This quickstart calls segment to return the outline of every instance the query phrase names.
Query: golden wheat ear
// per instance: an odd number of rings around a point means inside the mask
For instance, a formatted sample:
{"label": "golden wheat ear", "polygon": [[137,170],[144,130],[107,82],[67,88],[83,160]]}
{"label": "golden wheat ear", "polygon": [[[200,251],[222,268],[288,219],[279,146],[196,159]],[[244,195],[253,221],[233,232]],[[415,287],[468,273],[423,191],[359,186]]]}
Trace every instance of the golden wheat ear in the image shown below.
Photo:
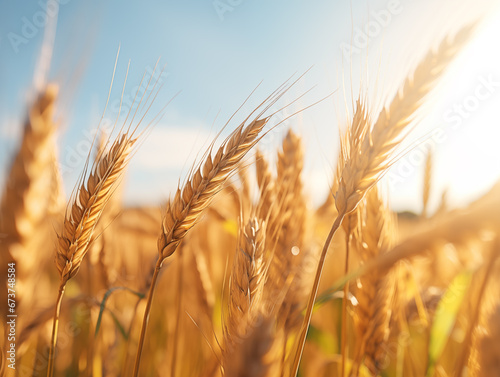
{"label": "golden wheat ear", "polygon": [[72,205],[68,208],[64,222],[62,231],[58,236],[59,240],[57,251],[56,264],[61,276],[61,281],[65,282],[76,275],[87,252],[92,238],[93,232],[101,216],[106,205],[112,196],[114,187],[121,176],[129,161],[130,154],[137,139],[124,134],[119,136],[110,149],[96,164],[85,183],[81,184]]}
{"label": "golden wheat ear", "polygon": [[[341,147],[341,166],[339,180],[339,185],[335,199],[335,203],[338,213],[324,246],[320,258],[301,331],[293,367],[295,376],[298,372],[298,368],[304,345],[327,251],[333,237],[346,215],[354,211],[366,194],[379,180],[395,160],[393,156],[394,152],[408,131],[408,127],[415,120],[416,114],[423,100],[429,93],[452,59],[456,56],[470,36],[474,27],[464,27],[453,39],[446,39],[440,45],[437,51],[431,51],[419,64],[412,75],[406,79],[401,89],[392,101],[389,106],[384,108],[374,123],[365,105],[358,99],[352,123],[348,136]],[[341,373],[344,375],[344,366]]]}
{"label": "golden wheat ear", "polygon": [[341,171],[339,187],[335,202],[339,213],[353,211],[366,192],[376,183],[391,164],[391,158],[396,148],[408,132],[408,126],[414,125],[417,116],[417,112],[423,101],[431,91],[449,64],[462,48],[473,32],[474,26],[464,27],[453,39],[445,39],[436,51],[430,51],[418,65],[413,74],[405,80],[400,90],[388,106],[383,108],[376,121],[372,124],[369,114],[364,105],[358,99],[357,108],[347,145],[343,149],[346,153]]}
{"label": "golden wheat ear", "polygon": [[277,189],[275,180],[269,168],[269,163],[261,152],[257,149],[255,156],[255,168],[258,188],[259,190],[259,199],[256,210],[258,218],[265,220],[268,223],[267,230],[268,235],[274,238],[275,232],[279,209],[277,204]]}
{"label": "golden wheat ear", "polygon": [[264,116],[265,112],[281,98],[283,94],[289,87],[281,87],[261,104],[223,141],[216,153],[212,155],[213,142],[204,157],[203,162],[198,168],[193,168],[182,188],[178,187],[175,197],[168,201],[162,222],[161,229],[157,244],[158,250],[158,260],[152,277],[145,310],[133,376],[138,376],[142,351],[150,310],[159,272],[165,259],[172,255],[188,232],[200,219],[205,210],[209,207],[218,193],[223,190],[226,183],[236,172],[242,160],[264,135],[263,130],[272,116]]}
{"label": "golden wheat ear", "polygon": [[226,348],[230,347],[239,339],[245,336],[243,322],[246,316],[253,318],[260,310],[260,306],[262,303],[262,296],[265,278],[265,265],[264,256],[266,236],[266,223],[253,216],[245,225],[240,225],[237,249],[234,260],[229,285],[229,302],[226,323],[224,329],[224,337]]}
{"label": "golden wheat ear", "polygon": [[[18,291],[16,298],[20,310],[32,306],[37,298],[34,294],[35,287],[43,271],[42,263],[46,261],[45,254],[39,252],[40,248],[47,243],[50,236],[50,231],[45,221],[48,214],[51,190],[52,159],[55,147],[55,132],[57,128],[54,118],[58,89],[57,85],[50,84],[40,93],[29,109],[23,132],[21,143],[11,165],[2,196],[0,207],[0,262],[4,267],[10,262],[20,262],[17,266]],[[4,285],[0,291],[1,302],[7,302],[7,290]],[[7,310],[7,305],[1,305],[0,314]],[[27,316],[30,311],[26,310]]]}
{"label": "golden wheat ear", "polygon": [[162,229],[158,241],[159,259],[162,261],[173,253],[183,238],[199,219],[202,213],[210,204],[218,192],[222,190],[224,185],[228,179],[235,171],[238,165],[246,154],[256,143],[260,134],[267,123],[269,118],[255,119],[247,126],[242,125],[236,129],[218,150],[214,157],[209,154],[204,163],[193,175],[188,178],[183,188],[178,189],[173,200],[169,201],[162,224]]}
{"label": "golden wheat ear", "polygon": [[[351,375],[354,376],[359,374],[359,368],[364,357],[364,364],[376,375],[385,356],[386,344],[389,333],[389,322],[391,318],[391,305],[394,292],[394,280],[391,273],[374,271],[370,274],[367,274],[359,278],[354,293],[358,303],[353,309],[354,315],[354,323],[356,338],[356,353]],[[393,217],[381,199],[376,186],[368,194],[361,215],[361,231],[354,237],[362,263],[375,258],[379,255],[388,251],[394,242],[394,234]]]}
{"label": "golden wheat ear", "polygon": [[[12,163],[6,186],[3,192],[1,204],[0,231],[7,234],[7,243],[22,243],[36,228],[41,221],[45,219],[49,194],[49,188],[47,184],[51,173],[52,153],[55,147],[54,142],[54,136],[56,125],[53,120],[58,89],[56,85],[49,85],[39,96],[31,107],[25,124],[22,141],[18,151]],[[1,244],[6,245],[5,241]]]}
{"label": "golden wheat ear", "polygon": [[278,152],[277,175],[277,200],[279,204],[279,221],[275,221],[274,236],[277,240],[273,257],[270,263],[269,273],[270,277],[267,291],[272,295],[279,294],[287,284],[287,280],[290,280],[290,286],[278,314],[279,321],[285,322],[285,331],[288,333],[294,330],[302,319],[301,312],[308,293],[304,291],[301,265],[308,252],[305,247],[305,242],[307,207],[303,192],[302,174],[304,162],[302,139],[290,129],[282,142],[282,150]]}
{"label": "golden wheat ear", "polygon": [[229,136],[222,144],[212,158],[212,152],[213,142],[211,148],[205,153],[206,157],[199,168],[192,167],[194,172],[189,175],[183,187],[178,188],[173,200],[169,200],[162,224],[160,235],[158,240],[159,266],[163,260],[172,254],[187,233],[196,223],[205,209],[210,205],[217,193],[221,191],[229,178],[234,175],[244,158],[263,136],[263,130],[272,116],[264,116],[265,112],[280,99],[283,95],[296,81],[289,86],[282,86],[257,107]]}
{"label": "golden wheat ear", "polygon": [[48,371],[49,376],[53,374],[54,354],[57,343],[58,326],[62,300],[67,282],[77,274],[88,251],[97,225],[106,205],[113,194],[116,185],[129,161],[134,145],[139,140],[130,133],[119,134],[107,153],[103,154],[95,163],[88,177],[82,176],[82,181],[76,191],[71,205],[67,208],[62,230],[58,236],[58,240],[56,252],[56,265],[60,275],[59,291],[56,304],[52,332]]}

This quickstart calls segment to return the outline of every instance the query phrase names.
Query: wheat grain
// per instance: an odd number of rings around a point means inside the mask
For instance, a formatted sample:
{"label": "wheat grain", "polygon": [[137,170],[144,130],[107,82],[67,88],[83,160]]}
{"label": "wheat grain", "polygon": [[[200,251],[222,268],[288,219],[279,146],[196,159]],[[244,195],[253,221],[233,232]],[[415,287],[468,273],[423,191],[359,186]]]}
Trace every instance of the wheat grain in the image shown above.
{"label": "wheat grain", "polygon": [[[303,150],[301,139],[293,131],[289,130],[282,144],[282,150],[278,155],[276,198],[279,204],[279,215],[274,215],[270,222],[276,226],[270,232],[270,237],[274,236],[277,240],[269,270],[270,279],[266,288],[269,297],[276,297],[285,287],[289,287],[284,299],[282,308],[278,312],[279,321],[284,321],[286,332],[291,331],[300,323],[302,306],[307,295],[301,282],[300,266],[307,253],[304,243],[307,208],[303,194],[303,185],[301,176],[303,168]],[[289,284],[286,282],[291,279]]]}
{"label": "wheat grain", "polygon": [[268,118],[253,120],[246,128],[243,124],[234,131],[218,150],[214,157],[209,154],[201,168],[188,178],[182,189],[178,188],[174,198],[167,203],[167,207],[162,223],[162,229],[158,242],[159,260],[162,261],[173,253],[188,231],[195,225],[202,213],[210,204],[217,193],[222,189],[224,184],[246,154],[257,142],[258,136],[268,121]]}
{"label": "wheat grain", "polygon": [[227,348],[233,346],[236,341],[246,336],[242,327],[243,320],[253,320],[255,315],[260,312],[265,278],[265,267],[264,255],[266,236],[266,224],[253,216],[245,226],[240,226],[240,234],[229,285],[229,300],[227,321],[224,335],[225,343]]}
{"label": "wheat grain", "polygon": [[[366,364],[373,374],[377,374],[384,357],[385,343],[389,334],[389,322],[391,317],[393,289],[395,283],[391,273],[381,273],[375,271],[370,274],[365,275],[358,279],[355,295],[358,303],[354,309],[355,327],[357,343],[357,353],[351,375],[356,377],[359,373],[359,367],[363,357]],[[389,250],[393,243],[393,237],[394,231],[391,216],[378,194],[378,189],[374,187],[367,196],[360,233],[356,240],[357,248],[362,261],[367,261]]]}
{"label": "wheat grain", "polygon": [[63,230],[58,236],[58,243],[56,264],[61,276],[61,282],[64,283],[78,272],[82,261],[88,250],[94,230],[101,216],[106,205],[113,193],[114,188],[128,163],[130,154],[137,139],[132,138],[125,134],[120,136],[113,144],[109,152],[100,159],[89,176],[86,183],[82,183],[64,221]]}

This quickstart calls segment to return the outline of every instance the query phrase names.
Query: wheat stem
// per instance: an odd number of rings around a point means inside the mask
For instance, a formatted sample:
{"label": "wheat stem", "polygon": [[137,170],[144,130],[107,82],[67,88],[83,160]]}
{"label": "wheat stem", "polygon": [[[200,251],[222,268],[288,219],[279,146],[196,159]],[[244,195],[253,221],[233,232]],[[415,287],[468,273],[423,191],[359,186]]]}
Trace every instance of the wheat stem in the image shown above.
{"label": "wheat stem", "polygon": [[333,238],[333,237],[340,226],[345,216],[345,212],[340,212],[336,218],[333,224],[326,240],[320,256],[311,293],[308,302],[298,341],[298,344],[291,372],[291,376],[297,376],[299,366],[302,355],[309,326],[315,301],[317,296],[318,290],[323,268],[325,261],[327,252]]}
{"label": "wheat stem", "polygon": [[[347,297],[349,293],[349,282],[346,282],[343,287],[342,310],[342,315],[341,338],[341,376],[344,377],[345,375],[346,346],[347,334]],[[347,275],[349,271],[349,267],[350,235],[350,226],[345,238],[345,245],[346,249],[345,258],[345,263],[344,274]]]}
{"label": "wheat stem", "polygon": [[158,258],[153,274],[148,294],[147,302],[145,310],[144,315],[138,346],[134,368],[133,376],[136,377],[138,376],[140,364],[140,360],[142,353],[144,341],[150,314],[153,297],[157,281],[158,276],[161,269],[162,261]]}
{"label": "wheat stem", "polygon": [[183,248],[180,248],[178,255],[179,255],[178,260],[179,268],[178,275],[176,305],[176,314],[174,332],[174,345],[172,353],[171,377],[175,377],[176,373],[177,352],[179,345],[179,333],[181,317],[182,305],[183,285],[184,287],[183,280],[184,269],[183,262]]}
{"label": "wheat stem", "polygon": [[51,340],[51,344],[49,353],[48,364],[47,376],[52,377],[53,375],[54,364],[56,347],[57,345],[57,341],[59,321],[63,296],[65,291],[66,283],[65,281],[61,280],[61,282],[55,308],[55,311],[53,321]]}

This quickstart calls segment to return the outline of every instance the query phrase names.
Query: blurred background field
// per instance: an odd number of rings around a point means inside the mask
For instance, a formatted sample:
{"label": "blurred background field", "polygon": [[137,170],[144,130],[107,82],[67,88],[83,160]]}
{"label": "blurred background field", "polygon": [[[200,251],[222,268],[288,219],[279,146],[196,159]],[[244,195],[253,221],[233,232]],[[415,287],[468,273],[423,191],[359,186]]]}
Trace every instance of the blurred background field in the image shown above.
{"label": "blurred background field", "polygon": [[[497,376],[500,370],[498,281],[500,206],[500,130],[497,111],[500,100],[500,15],[497,1],[302,1],[105,1],[58,0],[58,12],[51,12],[54,1],[23,4],[9,0],[0,3],[0,154],[2,197],[0,223],[0,263],[15,261],[17,306],[16,371],[8,367],[7,342],[2,342],[2,376],[50,376],[49,352],[56,301],[62,303],[54,375],[125,376],[215,376],[293,376],[301,354],[300,334],[309,324],[306,311],[324,243],[336,217],[344,219],[328,250],[298,376]],[[271,103],[262,139],[231,167],[214,191],[198,193],[196,181],[208,183],[225,140],[256,126],[248,114]],[[390,125],[403,128],[408,137],[385,140],[375,171],[350,169],[357,156],[375,162],[377,143],[377,119],[402,116]],[[342,212],[341,192],[350,173],[372,183],[352,193],[360,196],[352,211]],[[100,186],[119,159],[120,139],[134,145],[110,190],[99,197]],[[104,132],[130,121],[127,113],[139,110],[133,126],[145,115],[137,133]],[[366,107],[361,153],[356,154],[356,120]],[[275,102],[265,98],[283,83],[290,83],[305,74]],[[463,44],[452,39],[471,23],[477,25]],[[383,107],[407,97],[416,98],[403,109]],[[442,43],[447,64],[438,57],[424,58]],[[148,312],[147,299],[153,297],[146,337],[140,331]],[[91,229],[85,242],[76,236],[75,226]],[[87,197],[105,199],[106,206],[96,209]],[[139,369],[135,353],[143,340],[144,346]],[[195,202],[209,196],[206,207],[198,212]],[[3,317],[6,312],[6,289],[1,293]],[[137,92],[147,100],[145,105],[133,101]],[[63,285],[66,290],[61,301],[55,298]],[[163,256],[169,246],[175,253]]]}

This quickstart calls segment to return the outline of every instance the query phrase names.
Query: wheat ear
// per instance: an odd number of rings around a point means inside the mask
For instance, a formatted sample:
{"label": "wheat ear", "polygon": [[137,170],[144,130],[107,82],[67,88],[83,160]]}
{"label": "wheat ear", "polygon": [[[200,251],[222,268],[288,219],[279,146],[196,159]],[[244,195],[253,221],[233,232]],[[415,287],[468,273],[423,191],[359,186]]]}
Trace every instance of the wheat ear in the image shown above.
{"label": "wheat ear", "polygon": [[63,213],[66,203],[66,199],[63,184],[63,180],[61,171],[59,166],[57,149],[54,147],[51,158],[52,175],[51,182],[50,197],[47,210],[49,215],[59,215]]}
{"label": "wheat ear", "polygon": [[276,195],[276,184],[273,176],[270,171],[269,164],[263,154],[258,149],[255,156],[256,177],[259,190],[259,200],[257,208],[258,217],[266,220],[269,224],[267,228],[268,232],[269,232],[271,228],[274,229],[275,220],[277,216]]}
{"label": "wheat ear", "polygon": [[225,327],[224,336],[226,352],[240,339],[246,336],[244,325],[244,321],[252,319],[261,310],[260,305],[262,301],[263,286],[265,278],[265,270],[264,255],[266,236],[266,223],[254,217],[248,221],[246,225],[240,227],[238,244],[232,270],[229,286],[229,309]]}
{"label": "wheat ear", "polygon": [[457,53],[471,34],[472,28],[468,26],[459,32],[453,40],[447,40],[443,41],[436,52],[431,51],[417,67],[413,75],[405,80],[402,89],[392,101],[389,107],[383,109],[372,128],[368,115],[359,99],[348,139],[347,146],[341,149],[344,163],[342,169],[335,201],[338,214],[328,236],[321,254],[300,335],[292,372],[295,377],[298,373],[298,369],[316,296],[327,251],[335,232],[340,226],[345,215],[353,211],[369,189],[374,186],[391,163],[390,159],[405,133],[407,127],[414,119],[416,111],[448,64]]}
{"label": "wheat ear", "polygon": [[[390,274],[374,271],[370,274],[367,274],[358,279],[357,289],[355,294],[358,304],[355,308],[355,325],[357,344],[357,353],[354,360],[351,376],[358,376],[363,355],[365,359],[365,363],[373,374],[378,373],[380,364],[384,356],[383,349],[389,333],[389,323],[391,316],[391,303],[393,280]],[[362,262],[372,259],[389,250],[393,243],[393,221],[392,216],[380,198],[377,187],[374,187],[367,195],[361,227],[361,231],[356,241]]]}
{"label": "wheat ear", "polygon": [[248,124],[242,123],[222,144],[213,158],[209,150],[202,166],[189,176],[182,189],[178,188],[174,198],[167,203],[166,211],[161,226],[161,231],[158,241],[158,258],[151,282],[139,341],[134,370],[134,377],[138,377],[141,355],[153,296],[159,272],[165,259],[174,253],[179,244],[191,228],[196,224],[203,212],[210,204],[218,192],[222,190],[227,179],[235,172],[238,165],[248,152],[259,141],[259,136],[269,119],[267,117],[260,119],[255,119]]}
{"label": "wheat ear", "polygon": [[278,155],[277,178],[278,187],[277,198],[280,203],[280,215],[281,219],[280,226],[277,236],[277,243],[274,256],[271,262],[270,274],[273,278],[273,282],[279,285],[275,287],[275,291],[282,290],[290,274],[293,280],[291,282],[281,308],[278,312],[278,318],[285,321],[285,333],[295,330],[300,324],[302,307],[307,298],[307,292],[304,285],[300,267],[308,252],[304,247],[305,229],[307,213],[307,208],[303,193],[302,173],[304,162],[304,156],[301,138],[290,129],[282,142],[282,151]]}
{"label": "wheat ear", "polygon": [[[50,196],[50,178],[52,171],[52,154],[55,147],[54,135],[57,127],[53,120],[58,90],[57,86],[52,84],[47,86],[38,96],[30,107],[24,127],[22,141],[12,163],[0,205],[0,261],[4,267],[10,262],[23,261],[17,265],[17,278],[20,289],[16,298],[21,306],[34,304],[29,299],[35,290],[34,286],[42,270],[39,266],[41,254],[37,252],[40,246],[45,240],[46,233],[43,223],[47,215]],[[1,302],[7,302],[7,288],[3,286],[0,293]],[[3,304],[0,313],[6,313],[7,306]],[[2,284],[7,283],[6,278]]]}
{"label": "wheat ear", "polygon": [[116,184],[128,163],[130,155],[137,138],[133,138],[128,134],[118,135],[118,137],[111,147],[109,152],[102,156],[94,166],[86,182],[82,182],[71,205],[68,209],[65,217],[62,231],[58,236],[58,242],[56,254],[56,263],[60,276],[60,282],[53,323],[51,346],[49,357],[48,376],[52,376],[53,372],[54,355],[57,344],[57,335],[61,305],[67,281],[78,273],[83,259],[87,253],[92,239],[93,233]]}

